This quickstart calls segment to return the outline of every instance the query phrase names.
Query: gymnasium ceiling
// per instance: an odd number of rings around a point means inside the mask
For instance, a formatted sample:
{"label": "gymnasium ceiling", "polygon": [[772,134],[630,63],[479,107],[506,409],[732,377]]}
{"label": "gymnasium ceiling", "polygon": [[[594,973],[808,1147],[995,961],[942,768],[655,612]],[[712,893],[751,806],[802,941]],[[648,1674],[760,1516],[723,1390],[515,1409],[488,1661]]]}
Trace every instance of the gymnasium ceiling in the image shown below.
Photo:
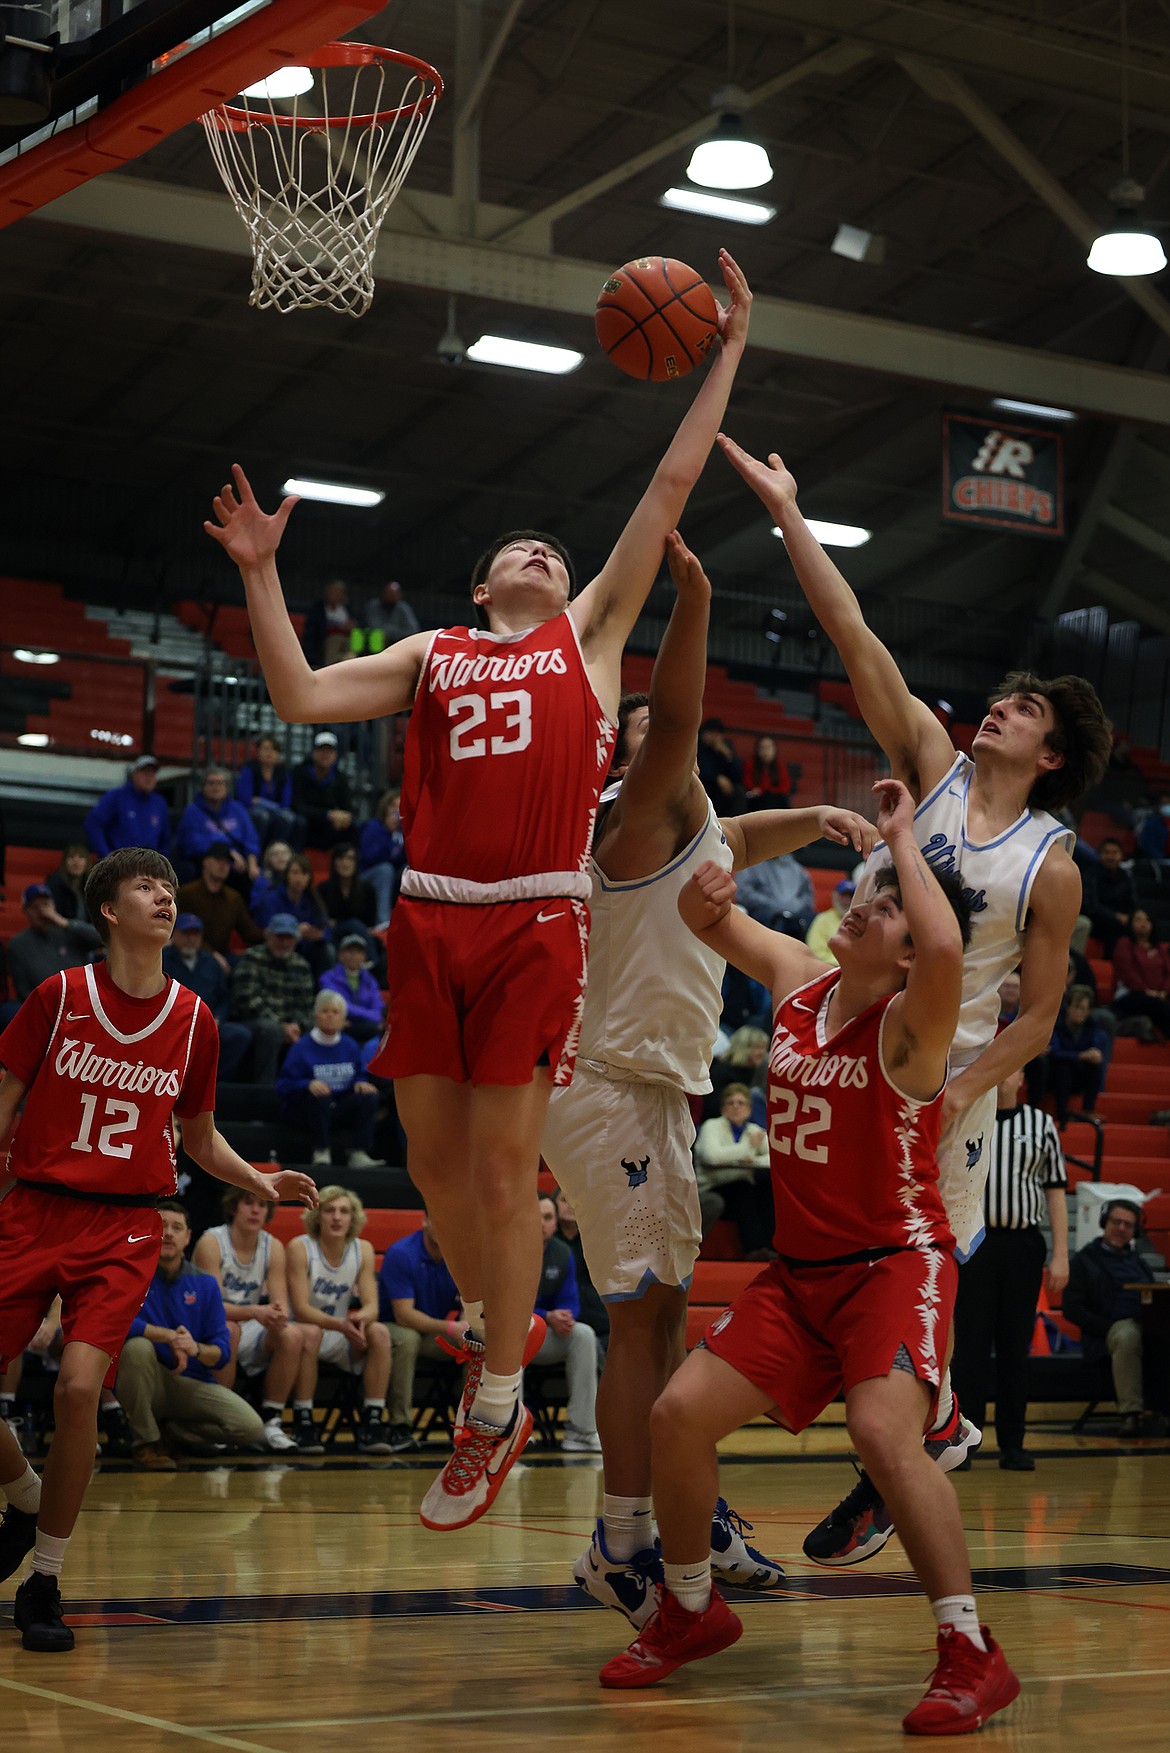
{"label": "gymnasium ceiling", "polygon": [[[780,449],[797,474],[806,513],[871,527],[875,537],[843,562],[872,605],[935,604],[930,641],[939,657],[969,655],[983,634],[1093,603],[1156,634],[1170,632],[1166,577],[1170,546],[1170,274],[1128,284],[1089,273],[1085,245],[1111,212],[1107,192],[1120,176],[1120,7],[1116,0],[746,0],[737,6],[733,77],[754,98],[748,124],[772,157],[774,222],[755,229],[664,210],[658,196],[679,181],[728,67],[727,5],[717,0],[402,0],[355,33],[433,60],[449,86],[379,249],[376,305],[367,317],[252,312],[243,237],[196,126],[0,235],[0,320],[5,338],[6,570],[38,576],[121,578],[129,594],[200,594],[224,583],[224,562],[198,529],[205,502],[234,457],[271,497],[287,472],[326,474],[387,489],[377,513],[300,509],[283,560],[292,589],[305,594],[332,572],[369,586],[395,573],[422,610],[461,590],[470,557],[500,528],[531,522],[561,532],[586,568],[601,560],[668,438],[690,390],[629,383],[595,350],[589,311],[606,270],[637,254],[674,254],[713,276],[720,242],[740,257],[758,295],[756,345],[744,360],[727,425],[750,449]],[[1082,410],[1066,432],[1071,539],[1063,543],[944,527],[939,515],[940,412],[985,411],[997,391]],[[715,458],[694,496],[683,529],[713,572],[726,624],[753,629],[783,574],[782,550],[738,480]],[[1170,220],[1170,4],[1129,0],[1130,172],[1146,185],[1148,216]],[[438,360],[450,291],[464,340],[488,330],[580,347],[587,362],[563,380]],[[829,248],[841,221],[882,236],[882,263],[846,261]],[[460,127],[474,79],[496,52],[473,115]]]}

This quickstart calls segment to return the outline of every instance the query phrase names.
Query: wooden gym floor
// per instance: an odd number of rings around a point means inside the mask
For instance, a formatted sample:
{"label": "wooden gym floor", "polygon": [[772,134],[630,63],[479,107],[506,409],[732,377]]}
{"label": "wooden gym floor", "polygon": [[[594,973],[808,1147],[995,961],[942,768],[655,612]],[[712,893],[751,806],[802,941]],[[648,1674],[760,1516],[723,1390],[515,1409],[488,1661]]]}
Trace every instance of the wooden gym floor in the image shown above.
{"label": "wooden gym floor", "polygon": [[[249,1753],[350,1753],[381,1748],[443,1753],[474,1747],[543,1753],[551,1741],[638,1753],[739,1753],[777,1735],[789,1746],[864,1753],[900,1742],[900,1721],[933,1666],[933,1623],[896,1542],[874,1561],[848,1571],[822,1571],[802,1559],[801,1538],[851,1483],[841,1429],[829,1423],[798,1443],[769,1427],[751,1427],[724,1445],[724,1491],[755,1527],[755,1542],[787,1564],[787,1587],[769,1597],[729,1592],[746,1625],[738,1646],[642,1695],[602,1693],[595,1670],[629,1638],[623,1620],[590,1604],[572,1587],[570,1568],[592,1527],[600,1484],[597,1458],[531,1455],[515,1469],[490,1516],[463,1533],[431,1535],[416,1522],[416,1507],[445,1450],[383,1463],[253,1461],[150,1476],[107,1466],[95,1476],[68,1562],[64,1593],[79,1642],[70,1657],[24,1653],[9,1619],[15,1579],[0,1586],[0,1747],[66,1753],[175,1753],[184,1748],[237,1748]],[[991,1455],[957,1478],[983,1612],[1024,1683],[1020,1699],[982,1734],[981,1747],[1070,1753],[1112,1742],[1129,1753],[1161,1753],[1170,1741],[1170,1455],[1167,1444],[1121,1446],[1107,1435],[1070,1438],[1066,1426],[1034,1430],[1035,1474],[1001,1473]]]}

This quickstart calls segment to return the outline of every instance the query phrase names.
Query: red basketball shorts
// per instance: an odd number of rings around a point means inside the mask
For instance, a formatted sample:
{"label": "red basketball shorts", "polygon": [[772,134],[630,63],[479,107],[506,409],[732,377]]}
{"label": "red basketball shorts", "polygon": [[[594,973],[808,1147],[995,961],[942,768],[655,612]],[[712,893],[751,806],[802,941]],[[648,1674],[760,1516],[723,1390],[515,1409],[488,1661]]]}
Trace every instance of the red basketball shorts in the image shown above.
{"label": "red basketball shorts", "polygon": [[162,1231],[161,1214],[152,1206],[105,1205],[18,1185],[0,1205],[0,1369],[19,1356],[35,1333],[57,1293],[62,1297],[62,1330],[65,1343],[80,1341],[107,1352],[112,1360],[110,1382],[131,1323],[140,1310],[157,1267]]}
{"label": "red basketball shorts", "polygon": [[768,1265],[712,1324],[704,1337],[705,1346],[773,1399],[775,1420],[796,1434],[810,1424],[838,1394],[868,1379],[888,1376],[901,1347],[905,1347],[917,1377],[937,1390],[957,1287],[957,1267],[948,1251],[907,1249],[873,1261],[834,1267],[793,1267],[779,1260]]}
{"label": "red basketball shorts", "polygon": [[369,1069],[376,1075],[395,1079],[426,1073],[476,1085],[516,1086],[529,1084],[536,1066],[548,1065],[554,1085],[571,1081],[584,1002],[589,914],[585,903],[566,898],[474,905],[401,898],[395,906],[387,939],[390,996],[386,1035]]}

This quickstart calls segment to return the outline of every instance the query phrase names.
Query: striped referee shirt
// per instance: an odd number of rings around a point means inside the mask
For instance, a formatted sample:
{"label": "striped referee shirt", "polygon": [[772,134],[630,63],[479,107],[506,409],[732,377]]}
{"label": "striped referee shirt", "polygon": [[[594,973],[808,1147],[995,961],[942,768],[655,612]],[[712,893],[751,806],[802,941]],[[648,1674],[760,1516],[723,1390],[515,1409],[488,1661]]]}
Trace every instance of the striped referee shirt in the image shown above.
{"label": "striped referee shirt", "polygon": [[998,1110],[991,1143],[989,1173],[984,1195],[984,1222],[988,1229],[1018,1229],[1040,1225],[1046,1209],[1045,1189],[1068,1186],[1063,1154],[1055,1124],[1049,1115],[1025,1104],[1011,1110]]}

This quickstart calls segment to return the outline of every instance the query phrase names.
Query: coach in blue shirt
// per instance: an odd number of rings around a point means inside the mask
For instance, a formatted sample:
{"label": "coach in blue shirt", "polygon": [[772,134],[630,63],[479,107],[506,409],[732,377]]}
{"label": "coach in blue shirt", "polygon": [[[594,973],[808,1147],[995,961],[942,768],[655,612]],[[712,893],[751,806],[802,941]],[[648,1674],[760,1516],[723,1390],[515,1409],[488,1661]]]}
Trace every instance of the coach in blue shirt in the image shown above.
{"label": "coach in blue shirt", "polygon": [[429,1215],[425,1213],[422,1228],[386,1249],[378,1277],[380,1318],[389,1324],[393,1352],[388,1407],[391,1442],[397,1452],[414,1445],[410,1434],[414,1415],[414,1376],[419,1357],[434,1363],[450,1365],[450,1357],[437,1343],[438,1337],[447,1333],[448,1318],[457,1305],[458,1295]]}
{"label": "coach in blue shirt", "polygon": [[155,794],[159,765],[154,755],[144,754],[132,764],[125,783],[105,793],[87,815],[84,826],[87,841],[99,858],[115,850],[139,846],[166,853],[170,838],[169,815],[165,800]]}
{"label": "coach in blue shirt", "polygon": [[184,1257],[191,1235],[187,1210],[178,1200],[164,1200],[159,1206],[163,1229],[158,1268],[122,1352],[117,1379],[117,1391],[131,1427],[135,1465],[148,1470],[174,1470],[172,1447],[265,1447],[260,1415],[234,1392],[215,1383],[213,1375],[230,1357],[230,1340],[218,1280],[194,1268]]}

